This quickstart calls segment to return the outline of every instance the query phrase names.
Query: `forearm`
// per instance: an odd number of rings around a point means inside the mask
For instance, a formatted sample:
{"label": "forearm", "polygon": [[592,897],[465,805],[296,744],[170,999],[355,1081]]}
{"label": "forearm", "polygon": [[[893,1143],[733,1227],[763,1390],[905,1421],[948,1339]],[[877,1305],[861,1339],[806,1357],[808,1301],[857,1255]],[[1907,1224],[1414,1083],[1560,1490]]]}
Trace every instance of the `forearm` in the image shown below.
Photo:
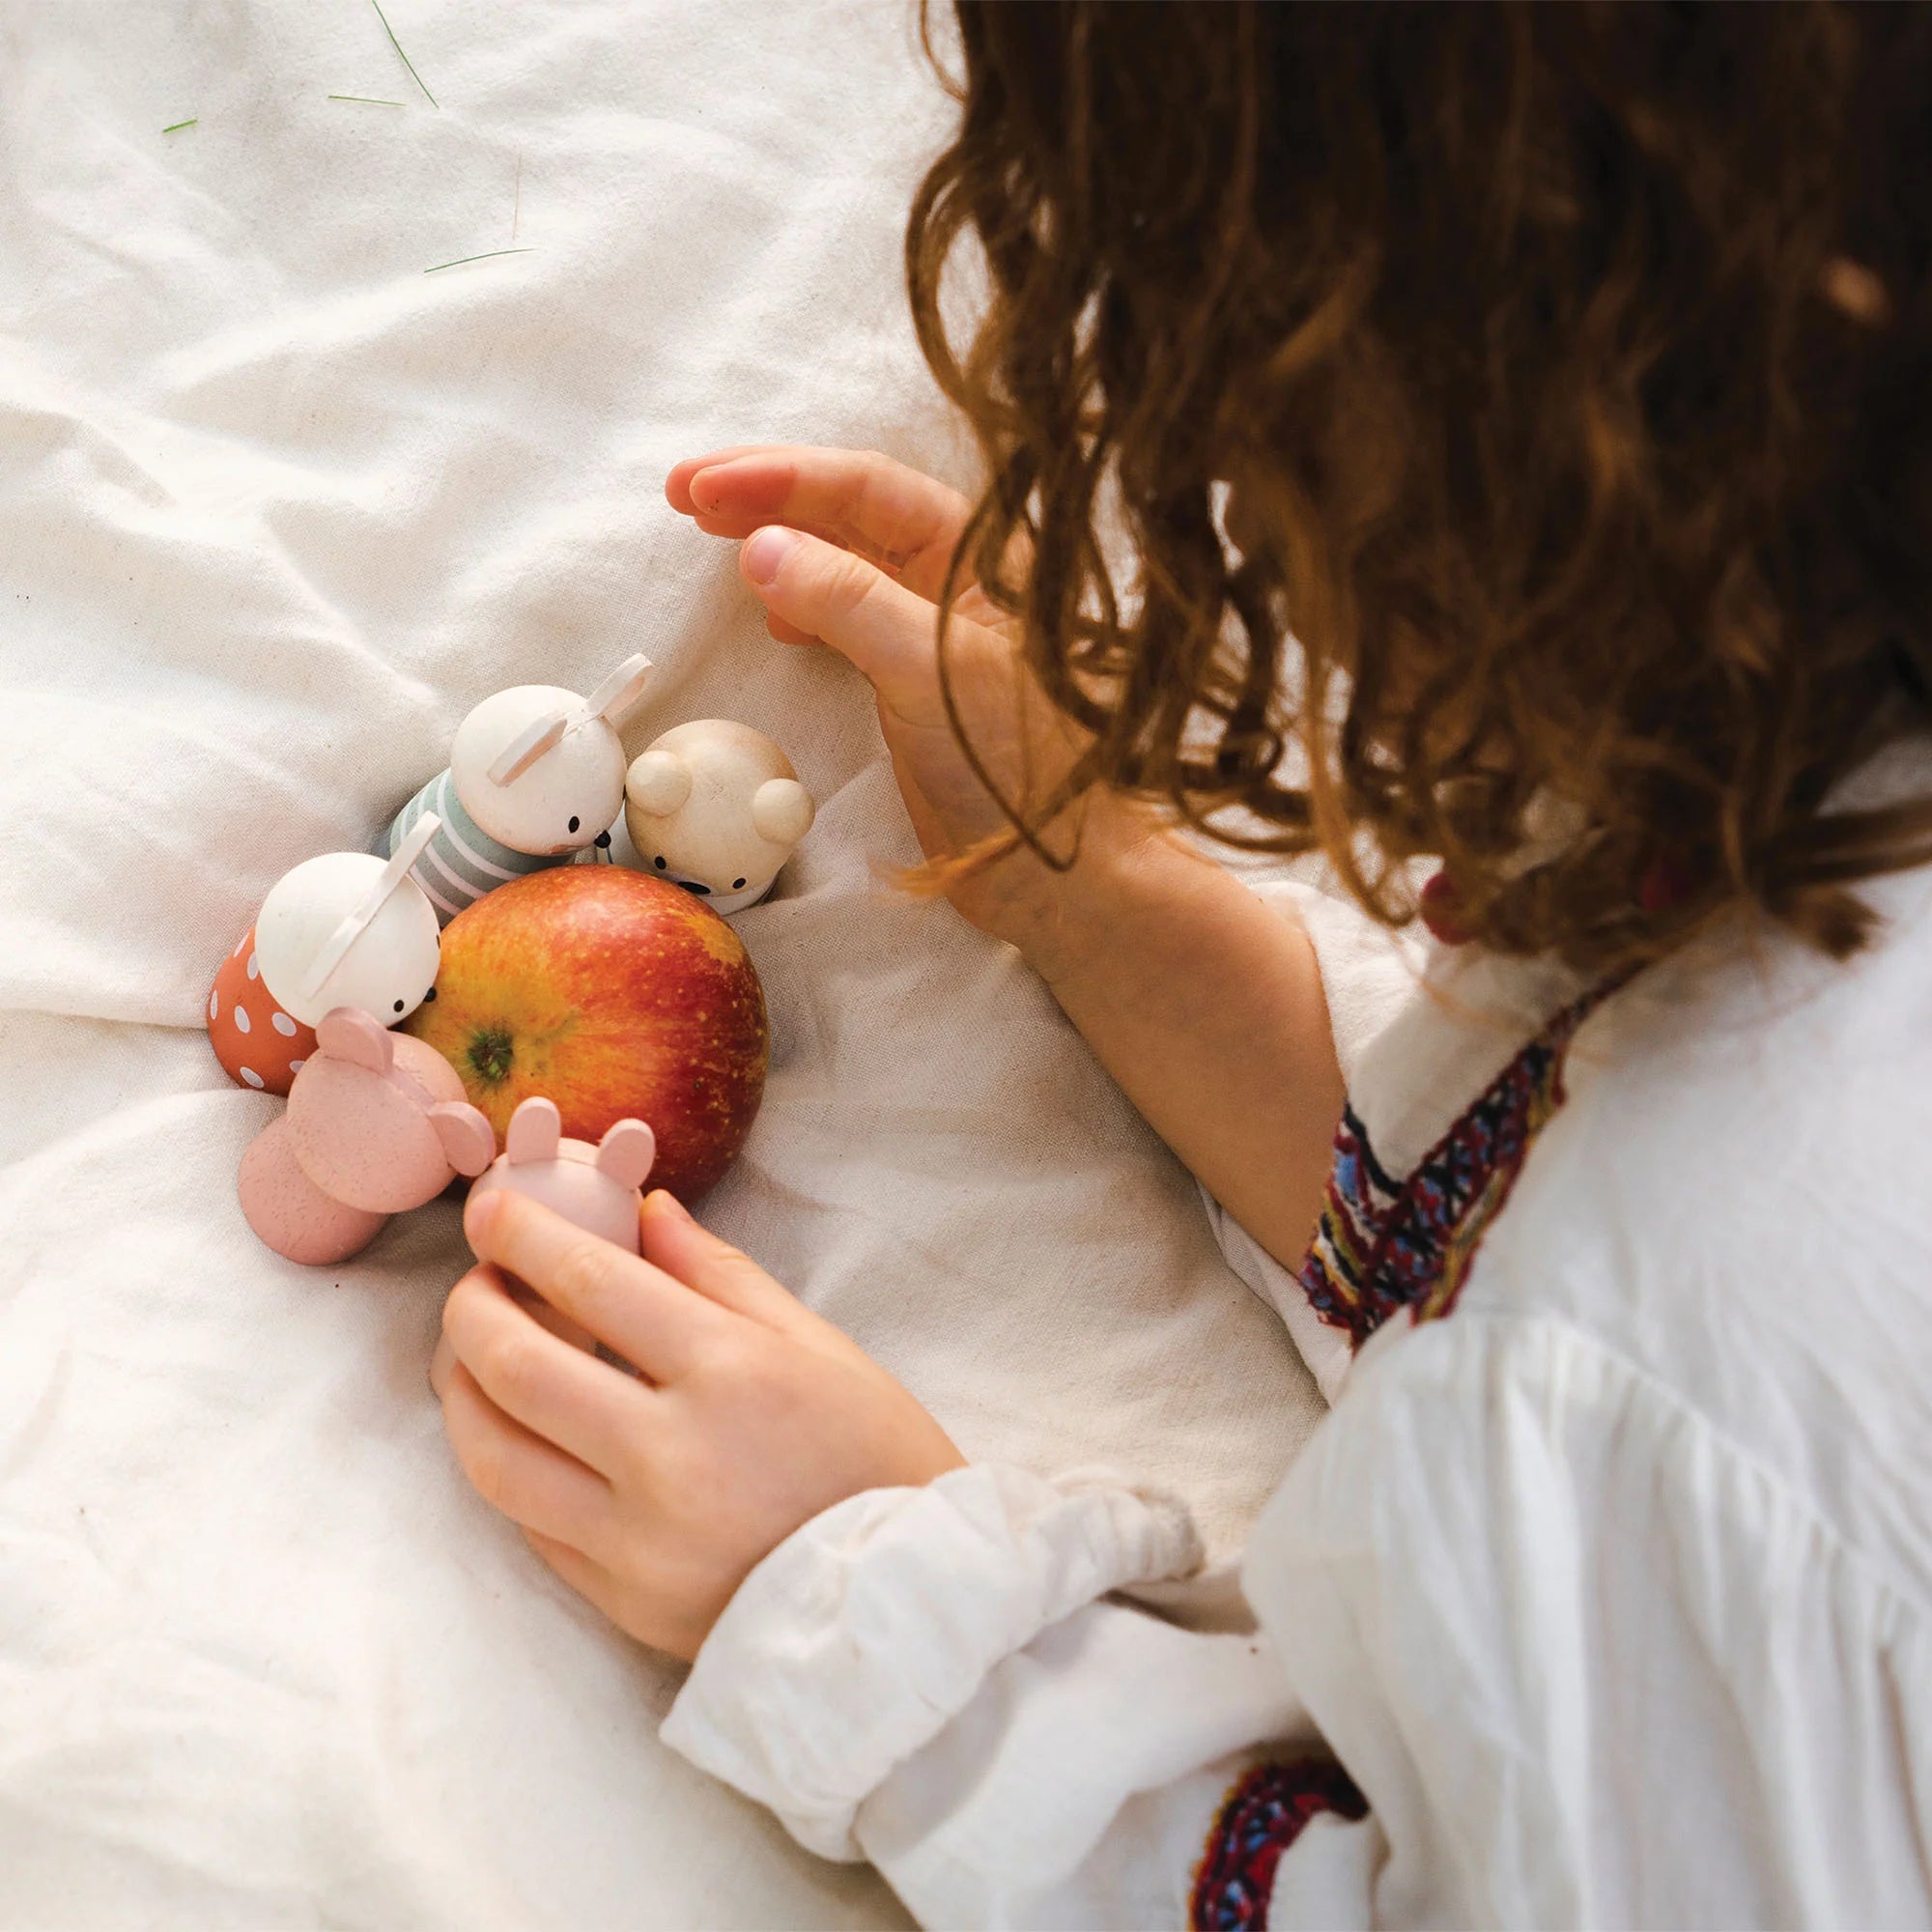
{"label": "forearm", "polygon": [[1306,934],[1221,867],[1190,850],[1136,809],[1107,800],[1090,814],[1073,869],[1016,896],[999,928],[1017,945],[1125,1093],[1185,1165],[1279,1262],[1293,1268],[1306,1248],[1320,1206],[1344,1094],[1316,954]]}

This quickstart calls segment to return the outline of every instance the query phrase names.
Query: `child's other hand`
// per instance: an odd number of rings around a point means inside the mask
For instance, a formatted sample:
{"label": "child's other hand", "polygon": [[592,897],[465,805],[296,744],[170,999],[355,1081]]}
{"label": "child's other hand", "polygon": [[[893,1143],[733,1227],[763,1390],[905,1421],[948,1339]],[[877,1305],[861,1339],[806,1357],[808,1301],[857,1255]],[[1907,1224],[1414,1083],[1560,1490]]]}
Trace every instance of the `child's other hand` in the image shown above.
{"label": "child's other hand", "polygon": [[[767,627],[781,642],[828,644],[870,680],[895,775],[923,850],[928,858],[957,855],[1008,828],[1006,820],[962,754],[945,712],[937,663],[936,606],[970,504],[954,491],[882,455],[826,448],[767,446],[729,449],[679,463],[666,482],[668,502],[713,535],[741,539],[740,571],[767,608]],[[1020,661],[1014,624],[970,582],[954,601],[949,657],[954,697],[976,751],[1009,797],[1038,798],[1062,776],[1079,749],[1079,735],[1037,688]],[[1059,880],[1023,852],[960,882],[949,895],[970,921],[1025,946],[1030,923],[1057,892]]]}
{"label": "child's other hand", "polygon": [[[451,1291],[431,1376],[459,1463],[483,1497],[518,1523],[534,1548],[565,1579],[637,1639],[690,1660],[747,1574],[795,1529],[831,1505],[869,1488],[923,1485],[964,1460],[919,1403],[841,1333],[812,1314],[745,1256],[706,1232],[667,1193],[655,1192],[642,1207],[642,1260],[584,1233],[525,1197],[505,1191],[470,1197],[465,1226],[480,1262]],[[638,1380],[553,1333],[512,1299],[511,1277],[642,1371]]]}

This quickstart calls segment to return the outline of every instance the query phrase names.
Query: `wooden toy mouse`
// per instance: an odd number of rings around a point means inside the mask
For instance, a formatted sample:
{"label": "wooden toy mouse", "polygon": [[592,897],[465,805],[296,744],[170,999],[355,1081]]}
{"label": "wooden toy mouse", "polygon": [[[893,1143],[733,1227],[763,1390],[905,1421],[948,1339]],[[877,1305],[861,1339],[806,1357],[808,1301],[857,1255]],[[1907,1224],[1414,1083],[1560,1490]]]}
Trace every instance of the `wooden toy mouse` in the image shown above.
{"label": "wooden toy mouse", "polygon": [[815,806],[781,747],[753,727],[724,720],[701,720],[679,725],[660,736],[632,763],[625,781],[625,817],[640,865],[703,898],[721,915],[741,911],[767,895],[779,871],[813,821]]}
{"label": "wooden toy mouse", "polygon": [[495,1154],[495,1135],[483,1114],[464,1099],[461,1079],[442,1056],[411,1036],[392,1034],[365,1010],[338,1007],[324,1016],[316,1030],[318,1045],[295,1079],[286,1112],[255,1137],[241,1162],[237,1190],[248,1225],[267,1245],[288,1259],[312,1265],[345,1261],[367,1245],[391,1214],[423,1205],[440,1193],[457,1174],[479,1175]]}
{"label": "wooden toy mouse", "polygon": [[423,815],[387,861],[364,852],[324,854],[291,869],[270,890],[255,922],[217,971],[208,1004],[208,1033],[216,1057],[233,1081],[253,1089],[284,1095],[316,1045],[315,1024],[331,1009],[357,1007],[392,1026],[432,996],[440,959],[438,919],[434,908],[408,873],[440,825],[433,814]]}
{"label": "wooden toy mouse", "polygon": [[625,759],[618,727],[640,697],[652,666],[639,653],[621,663],[586,699],[559,687],[533,685],[511,688],[485,699],[467,715],[454,736],[450,764],[405,805],[376,848],[389,854],[424,815],[435,814],[440,827],[415,862],[413,875],[444,923],[499,883],[570,861],[586,847],[604,853],[623,802]]}
{"label": "wooden toy mouse", "polygon": [[654,1163],[656,1147],[652,1129],[640,1120],[625,1119],[612,1123],[597,1146],[561,1135],[560,1110],[548,1098],[530,1097],[521,1102],[512,1115],[506,1136],[506,1150],[476,1181],[471,1193],[506,1188],[528,1195],[575,1224],[635,1254],[639,1252],[640,1189]]}

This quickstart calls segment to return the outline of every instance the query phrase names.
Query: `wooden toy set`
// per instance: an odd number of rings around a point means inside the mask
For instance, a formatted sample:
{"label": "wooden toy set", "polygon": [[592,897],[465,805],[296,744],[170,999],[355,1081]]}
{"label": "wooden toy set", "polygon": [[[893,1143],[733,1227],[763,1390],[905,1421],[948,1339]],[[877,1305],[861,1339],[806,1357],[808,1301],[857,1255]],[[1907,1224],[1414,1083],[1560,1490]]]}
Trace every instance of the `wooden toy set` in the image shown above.
{"label": "wooden toy set", "polygon": [[[782,751],[761,732],[725,720],[699,720],[668,729],[626,767],[619,728],[642,698],[651,666],[635,654],[585,697],[554,686],[519,686],[485,698],[458,725],[448,766],[412,796],[368,852],[325,853],[285,873],[216,974],[207,1009],[211,1045],[236,1084],[289,1098],[244,1154],[237,1183],[248,1225],[275,1252],[311,1265],[336,1263],[361,1250],[391,1215],[427,1203],[463,1175],[481,1187],[513,1187],[636,1253],[639,1194],[669,1131],[675,1143],[667,1176],[716,1177],[741,1146],[761,1093],[767,1050],[762,994],[744,948],[719,919],[759,902],[812,822],[814,804]],[[597,888],[620,813],[644,878],[615,894]],[[449,1008],[431,1019],[452,957],[462,962]],[[567,867],[582,868],[536,891],[538,878]]]}

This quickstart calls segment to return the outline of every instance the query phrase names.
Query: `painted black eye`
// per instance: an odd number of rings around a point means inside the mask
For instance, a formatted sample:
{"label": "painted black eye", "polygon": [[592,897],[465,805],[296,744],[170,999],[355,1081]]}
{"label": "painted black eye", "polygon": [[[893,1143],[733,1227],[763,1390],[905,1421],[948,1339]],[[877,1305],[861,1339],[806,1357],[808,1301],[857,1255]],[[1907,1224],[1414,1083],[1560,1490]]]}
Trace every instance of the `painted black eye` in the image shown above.
{"label": "painted black eye", "polygon": [[569,833],[576,834],[580,828],[581,820],[579,816],[574,815],[569,819],[567,829]]}
{"label": "painted black eye", "polygon": [[654,862],[655,867],[660,870],[665,870],[667,863],[666,860],[662,855],[655,857]]}
{"label": "painted black eye", "polygon": [[404,1013],[406,1003],[403,999],[398,999],[393,1004],[393,1010],[399,1014]]}
{"label": "painted black eye", "polygon": [[733,890],[742,890],[746,884],[746,880],[741,877],[733,881]]}
{"label": "painted black eye", "polygon": [[437,989],[433,986],[428,989],[422,997],[422,1003],[430,1003],[435,1001],[437,997]]}

